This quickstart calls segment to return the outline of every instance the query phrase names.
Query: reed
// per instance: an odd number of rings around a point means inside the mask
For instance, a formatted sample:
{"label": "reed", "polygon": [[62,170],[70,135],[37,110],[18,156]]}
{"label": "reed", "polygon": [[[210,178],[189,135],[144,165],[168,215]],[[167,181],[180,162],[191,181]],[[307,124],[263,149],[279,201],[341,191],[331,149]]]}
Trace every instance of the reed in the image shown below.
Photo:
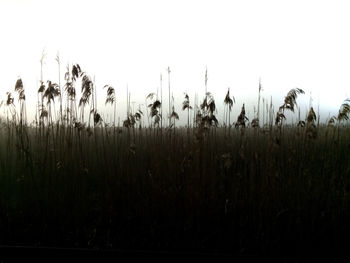
{"label": "reed", "polygon": [[[283,122],[285,110],[296,111],[298,95],[305,93],[300,88],[289,91],[275,117],[276,128],[273,128],[274,112],[272,100],[263,100],[263,125],[253,122],[260,117],[260,105],[256,117],[250,122],[243,104],[234,127],[226,137],[226,126],[231,127],[231,108],[235,100],[228,89],[224,102],[226,106],[225,128],[219,123],[214,95],[207,91],[207,73],[205,77],[206,92],[202,103],[197,107],[197,95],[193,103],[194,115],[193,125],[190,125],[190,98],[186,92],[181,110],[187,110],[187,127],[182,127],[175,123],[179,118],[173,98],[169,102],[169,125],[163,132],[162,121],[162,88],[160,99],[152,92],[146,98],[146,114],[150,121],[148,127],[141,126],[143,115],[140,104],[138,110],[130,109],[130,93],[127,89],[127,109],[123,127],[116,126],[117,113],[115,90],[111,85],[102,86],[106,93],[105,107],[113,106],[113,122],[109,123],[103,115],[104,106],[97,107],[95,82],[76,64],[67,67],[63,95],[59,84],[41,79],[38,94],[39,124],[28,125],[25,107],[24,85],[21,79],[16,80],[15,90],[18,94],[18,106],[10,91],[1,105],[5,113],[0,120],[0,245],[15,245],[19,244],[74,247],[129,249],[189,249],[235,253],[258,253],[287,249],[300,252],[317,238],[318,248],[348,248],[340,241],[350,233],[348,226],[350,197],[350,130],[344,121],[348,120],[350,111],[349,100],[344,101],[337,116],[332,116],[327,123],[315,124],[320,120],[311,106],[306,118],[293,125]],[[78,115],[76,100],[76,86],[81,82],[80,114]],[[88,126],[83,112],[90,103]],[[54,105],[58,97],[60,104],[57,116]],[[90,117],[95,125],[90,128]]]}

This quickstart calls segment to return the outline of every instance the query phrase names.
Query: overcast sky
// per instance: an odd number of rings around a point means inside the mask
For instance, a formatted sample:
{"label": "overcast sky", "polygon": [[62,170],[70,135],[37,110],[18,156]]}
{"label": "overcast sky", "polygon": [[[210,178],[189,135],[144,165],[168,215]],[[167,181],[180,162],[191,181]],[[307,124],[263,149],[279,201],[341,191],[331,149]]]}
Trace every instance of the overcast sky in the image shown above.
{"label": "overcast sky", "polygon": [[[127,83],[135,105],[145,104],[145,96],[159,88],[159,75],[163,74],[163,88],[167,87],[167,66],[171,68],[171,87],[175,97],[176,107],[179,114],[184,92],[188,92],[192,100],[197,92],[201,99],[204,95],[204,73],[208,67],[208,91],[213,93],[221,115],[224,96],[229,86],[236,99],[233,116],[237,117],[242,103],[246,103],[249,114],[253,118],[253,107],[257,101],[258,82],[261,77],[263,88],[262,96],[268,98],[272,95],[276,106],[282,104],[284,96],[292,88],[299,87],[307,93],[299,99],[303,111],[308,105],[311,91],[315,108],[319,102],[322,116],[328,117],[328,112],[335,115],[343,100],[350,96],[350,1],[295,0],[291,1],[278,0],[274,1],[253,0],[231,1],[180,0],[114,1],[100,0],[96,1],[52,0],[0,0],[0,70],[1,74],[0,99],[4,98],[6,91],[13,91],[17,77],[21,77],[25,85],[29,115],[34,112],[40,69],[39,61],[43,50],[47,53],[43,79],[58,82],[57,64],[55,58],[58,51],[61,57],[63,73],[67,63],[79,63],[83,70],[96,79],[96,85],[99,90],[100,106],[104,104],[105,91],[101,88],[108,83],[116,88],[118,115],[125,119],[126,87]],[[167,99],[167,88],[162,92]]]}

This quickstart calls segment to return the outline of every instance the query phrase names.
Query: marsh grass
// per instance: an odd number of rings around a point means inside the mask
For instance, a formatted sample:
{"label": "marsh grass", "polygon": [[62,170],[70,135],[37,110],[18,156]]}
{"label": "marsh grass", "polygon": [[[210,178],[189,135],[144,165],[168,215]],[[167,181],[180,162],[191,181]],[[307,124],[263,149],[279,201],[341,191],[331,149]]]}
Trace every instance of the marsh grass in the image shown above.
{"label": "marsh grass", "polygon": [[[109,248],[224,251],[232,253],[273,253],[277,251],[301,252],[311,251],[312,247],[345,252],[346,244],[341,241],[350,233],[348,225],[350,218],[350,128],[341,122],[347,118],[349,110],[345,100],[337,117],[333,117],[328,125],[323,124],[315,125],[316,115],[312,108],[303,124],[296,126],[282,123],[285,108],[294,111],[297,95],[302,93],[300,89],[290,90],[276,116],[276,125],[272,126],[274,117],[272,102],[266,104],[266,126],[254,125],[246,118],[244,104],[235,124],[236,128],[231,130],[230,117],[232,102],[228,90],[225,102],[228,108],[228,134],[225,126],[218,125],[214,96],[208,92],[200,106],[193,105],[197,115],[191,128],[189,122],[190,101],[186,93],[182,108],[187,111],[187,127],[183,128],[174,126],[178,116],[174,108],[169,117],[169,127],[162,128],[162,102],[152,94],[148,95],[147,114],[153,124],[148,127],[141,127],[142,110],[133,112],[128,105],[127,114],[123,127],[115,126],[116,99],[114,88],[106,84],[107,100],[114,108],[113,126],[109,126],[97,111],[96,98],[91,99],[88,126],[84,121],[84,109],[96,91],[93,81],[80,69],[79,65],[74,65],[71,73],[68,68],[65,78],[66,103],[64,107],[66,114],[52,119],[50,105],[58,95],[63,102],[60,86],[49,82],[40,93],[41,102],[37,109],[44,111],[43,98],[47,98],[48,113],[46,123],[43,117],[38,125],[28,126],[24,120],[25,104],[21,103],[20,118],[16,118],[13,97],[9,93],[5,105],[9,110],[6,120],[0,120],[0,244],[101,248]],[[75,92],[76,79],[83,77],[82,87],[81,114],[77,114]],[[16,90],[20,95],[24,85],[17,81]],[[94,118],[90,128],[90,116]]]}
{"label": "marsh grass", "polygon": [[[289,245],[288,240],[298,240],[300,249],[313,239],[313,235],[328,232],[318,241],[331,246],[342,237],[348,215],[350,183],[349,127],[339,128],[339,139],[332,136],[331,128],[321,127],[316,138],[310,139],[305,132],[297,135],[297,128],[283,127],[283,137],[279,137],[279,132],[256,136],[255,130],[247,127],[244,134],[234,128],[229,139],[222,127],[197,139],[184,128],[177,128],[175,135],[171,133],[160,140],[157,133],[152,130],[136,129],[134,138],[128,137],[128,127],[115,134],[112,128],[95,127],[92,136],[84,129],[75,128],[69,133],[69,128],[47,128],[44,140],[37,141],[35,128],[25,128],[22,134],[16,132],[16,126],[2,123],[0,134],[2,139],[0,151],[1,237],[1,244],[30,244],[80,247],[176,249],[186,248],[234,251],[261,251]],[[27,137],[27,142],[21,142],[21,137]],[[329,235],[334,235],[332,240],[328,239]]]}

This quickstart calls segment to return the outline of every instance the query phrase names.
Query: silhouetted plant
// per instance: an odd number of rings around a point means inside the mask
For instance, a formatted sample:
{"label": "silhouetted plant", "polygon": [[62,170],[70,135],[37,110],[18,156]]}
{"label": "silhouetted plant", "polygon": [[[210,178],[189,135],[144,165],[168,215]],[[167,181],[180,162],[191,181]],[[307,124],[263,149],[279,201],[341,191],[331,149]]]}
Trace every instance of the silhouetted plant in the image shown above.
{"label": "silhouetted plant", "polygon": [[75,81],[84,74],[81,69],[79,65],[80,64],[76,64],[72,66],[72,80]]}
{"label": "silhouetted plant", "polygon": [[310,124],[315,122],[316,120],[316,115],[314,111],[313,107],[311,107],[308,114],[307,119],[307,123]]}
{"label": "silhouetted plant", "polygon": [[305,123],[306,125],[305,121],[300,120],[297,125],[299,127],[305,127]]}
{"label": "silhouetted plant", "polygon": [[[39,123],[42,124],[43,124],[43,119],[45,116],[45,114],[43,115],[44,110],[45,112],[44,101],[44,97],[43,95],[45,91],[46,87],[44,83],[42,82],[44,81],[40,81],[40,86],[38,90],[38,94],[40,94],[41,100],[40,105],[38,105],[39,117]],[[47,114],[46,115],[47,117]]]}
{"label": "silhouetted plant", "polygon": [[[154,119],[154,124],[158,126],[159,127],[160,122],[161,118],[160,113],[159,111],[161,106],[161,102],[158,100],[154,100],[153,102],[147,105],[147,106],[150,110],[150,114],[151,120]],[[146,100],[148,99],[153,100],[155,96],[155,94],[154,93],[150,93],[146,98]]]}
{"label": "silhouetted plant", "polygon": [[84,75],[82,79],[81,86],[82,97],[81,98],[79,102],[79,107],[81,107],[81,119],[84,124],[84,109],[85,105],[89,103],[90,98],[93,91],[93,83],[88,75]]}
{"label": "silhouetted plant", "polygon": [[183,111],[187,109],[187,127],[189,130],[190,125],[189,122],[189,112],[192,108],[192,106],[190,104],[189,97],[187,93],[185,93],[185,101],[184,99],[182,109]]}
{"label": "silhouetted plant", "polygon": [[76,101],[75,103],[76,97],[75,80],[78,75],[77,73],[78,71],[78,67],[80,71],[80,67],[74,65],[73,68],[75,67],[74,73],[75,75],[74,79],[73,77],[73,71],[74,70],[70,71],[69,65],[67,65],[66,72],[64,78],[66,82],[64,86],[65,87],[65,91],[67,95],[66,109],[67,123],[68,121],[71,125],[72,124],[74,119],[76,119],[76,109],[75,111],[76,105]]}
{"label": "silhouetted plant", "polygon": [[281,126],[284,119],[286,119],[286,118],[283,112],[279,111],[276,113],[275,124],[275,125],[280,127]]}
{"label": "silhouetted plant", "polygon": [[350,107],[350,99],[346,99],[339,110],[338,116],[337,118],[339,122],[344,121],[342,120],[347,120],[349,119]]}
{"label": "silhouetted plant", "polygon": [[61,70],[60,66],[61,68],[59,53],[57,53],[57,55],[55,59],[58,65],[58,78],[59,92],[60,92],[59,96],[60,104],[60,108],[59,110],[61,123],[63,123],[63,112],[62,97],[63,93],[62,95],[61,82]]}
{"label": "silhouetted plant", "polygon": [[25,99],[25,95],[23,83],[21,78],[19,78],[16,82],[15,86],[15,90],[18,94],[18,98],[20,105],[20,125],[23,125],[23,122],[26,122],[26,116]]}
{"label": "silhouetted plant", "polygon": [[334,116],[333,116],[329,119],[328,123],[328,127],[334,127],[335,125],[335,121],[338,119]]}
{"label": "silhouetted plant", "polygon": [[138,121],[141,128],[141,123],[140,123],[143,113],[140,109],[134,114],[130,113],[128,117],[123,122],[123,126],[127,128],[134,128],[135,125]]}
{"label": "silhouetted plant", "polygon": [[173,123],[172,123],[175,129],[175,124],[176,120],[179,120],[179,116],[177,112],[176,113],[175,108],[176,107],[172,106],[172,111],[170,117],[173,121]]}
{"label": "silhouetted plant", "polygon": [[[253,127],[255,128],[259,127],[260,115],[260,98],[262,89],[261,80],[262,79],[259,79],[259,83],[258,98],[258,102],[257,117],[253,119],[252,124]],[[254,125],[253,123],[254,121]]]}
{"label": "silhouetted plant", "polygon": [[275,125],[279,127],[281,127],[284,118],[285,120],[286,118],[284,114],[285,109],[291,110],[293,113],[294,111],[295,106],[297,106],[297,102],[296,101],[298,94],[302,94],[306,93],[301,89],[297,88],[290,90],[284,100],[284,104],[283,105],[279,107],[279,111],[276,114]]}
{"label": "silhouetted plant", "polygon": [[43,123],[43,118],[41,117],[44,111],[43,93],[45,89],[45,87],[43,77],[43,68],[44,60],[46,56],[45,52],[43,49],[42,55],[40,61],[40,73],[41,71],[40,78],[40,86],[38,90],[38,96],[40,93],[41,99],[39,104],[39,96],[38,99],[38,106],[39,123],[40,127]]}
{"label": "silhouetted plant", "polygon": [[245,128],[246,126],[246,121],[248,121],[250,120],[246,117],[245,112],[245,105],[244,102],[240,113],[235,124],[236,129],[237,128],[242,127],[240,128]]}
{"label": "silhouetted plant", "polygon": [[212,126],[218,127],[218,121],[215,115],[216,107],[215,101],[214,98],[210,92],[207,92],[205,97],[201,105],[200,104],[200,108],[201,112],[196,115],[201,118],[201,122],[200,123],[202,127],[202,128],[206,128],[208,129]]}
{"label": "silhouetted plant", "polygon": [[115,94],[115,90],[112,86],[108,85],[106,85],[102,88],[107,88],[107,95],[105,103],[107,105],[109,103],[114,106],[113,121],[113,125],[115,128],[116,124],[116,109]]}
{"label": "silhouetted plant", "polygon": [[9,121],[8,111],[11,115],[13,121],[16,122],[16,109],[14,103],[14,99],[11,93],[10,92],[6,92],[6,99],[2,101],[1,102],[0,106],[4,106],[3,105],[6,107],[7,117],[7,121]]}
{"label": "silhouetted plant", "polygon": [[170,75],[171,71],[169,65],[167,69],[168,75],[168,100],[169,106],[168,104],[169,109],[169,113],[168,111],[169,117],[168,115],[169,119],[169,128],[171,125],[171,108],[170,93]]}
{"label": "silhouetted plant", "polygon": [[232,108],[234,102],[235,104],[235,99],[233,95],[231,100],[230,93],[230,88],[228,88],[228,90],[224,100],[224,104],[225,104],[227,108],[228,106],[228,121],[226,119],[226,126],[228,122],[229,128],[230,127],[231,127],[230,115]]}
{"label": "silhouetted plant", "polygon": [[251,126],[254,128],[259,128],[259,119],[258,118],[254,118],[251,122]]}
{"label": "silhouetted plant", "polygon": [[127,128],[129,128],[134,127],[134,126],[136,122],[135,117],[131,114],[130,113],[128,117],[127,115],[127,119],[123,121],[123,126]]}
{"label": "silhouetted plant", "polygon": [[315,123],[316,119],[316,115],[314,111],[313,107],[311,107],[308,114],[306,122],[306,134],[308,138],[316,138],[317,134],[316,124]]}
{"label": "silhouetted plant", "polygon": [[102,120],[103,122],[101,115],[96,111],[98,110],[93,110],[94,124],[95,126],[102,123]]}
{"label": "silhouetted plant", "polygon": [[48,115],[49,119],[51,122],[52,124],[52,118],[51,103],[54,103],[55,96],[56,97],[60,95],[60,91],[59,86],[55,83],[50,82],[52,81],[48,81],[46,90],[44,91],[43,98],[46,98],[47,102],[48,110],[49,108]]}

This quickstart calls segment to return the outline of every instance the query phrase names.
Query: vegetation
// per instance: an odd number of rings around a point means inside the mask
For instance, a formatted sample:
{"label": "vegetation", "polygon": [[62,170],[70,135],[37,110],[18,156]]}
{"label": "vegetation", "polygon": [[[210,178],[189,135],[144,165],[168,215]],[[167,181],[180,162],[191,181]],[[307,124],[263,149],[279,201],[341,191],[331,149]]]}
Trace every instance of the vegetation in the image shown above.
{"label": "vegetation", "polygon": [[[273,122],[273,106],[263,103],[263,116],[267,116],[262,126],[258,125],[261,110],[250,124],[245,112],[244,103],[235,123],[231,123],[232,106],[235,101],[228,90],[225,99],[227,117],[222,125],[216,119],[217,110],[213,94],[207,92],[207,71],[205,77],[206,96],[200,105],[190,105],[189,95],[185,94],[182,110],[187,110],[187,127],[174,126],[179,117],[170,101],[170,71],[169,67],[169,125],[163,128],[162,99],[152,92],[147,97],[147,118],[151,119],[148,128],[141,125],[143,114],[140,108],[135,112],[131,107],[128,93],[127,115],[122,127],[116,124],[117,99],[115,89],[109,85],[103,86],[107,92],[105,104],[113,105],[113,124],[106,123],[97,110],[95,85],[93,81],[77,64],[66,68],[64,89],[49,80],[45,86],[42,77],[38,95],[38,114],[34,125],[27,125],[24,87],[21,79],[17,80],[14,91],[18,93],[19,113],[10,91],[2,105],[6,114],[0,122],[0,245],[35,245],[72,247],[210,251],[246,254],[285,251],[292,253],[310,252],[312,246],[338,252],[346,250],[346,243],[340,242],[350,234],[350,128],[343,122],[348,119],[350,110],[349,99],[342,105],[337,116],[333,116],[327,124],[316,125],[316,115],[312,107],[306,119],[293,126],[283,123],[285,109],[294,112],[298,95],[305,93],[300,88],[289,91]],[[76,105],[76,83],[81,83],[82,97]],[[192,127],[190,123],[190,110],[196,110]],[[58,112],[54,111],[56,102],[60,103]],[[259,105],[261,88],[259,84]]]}

